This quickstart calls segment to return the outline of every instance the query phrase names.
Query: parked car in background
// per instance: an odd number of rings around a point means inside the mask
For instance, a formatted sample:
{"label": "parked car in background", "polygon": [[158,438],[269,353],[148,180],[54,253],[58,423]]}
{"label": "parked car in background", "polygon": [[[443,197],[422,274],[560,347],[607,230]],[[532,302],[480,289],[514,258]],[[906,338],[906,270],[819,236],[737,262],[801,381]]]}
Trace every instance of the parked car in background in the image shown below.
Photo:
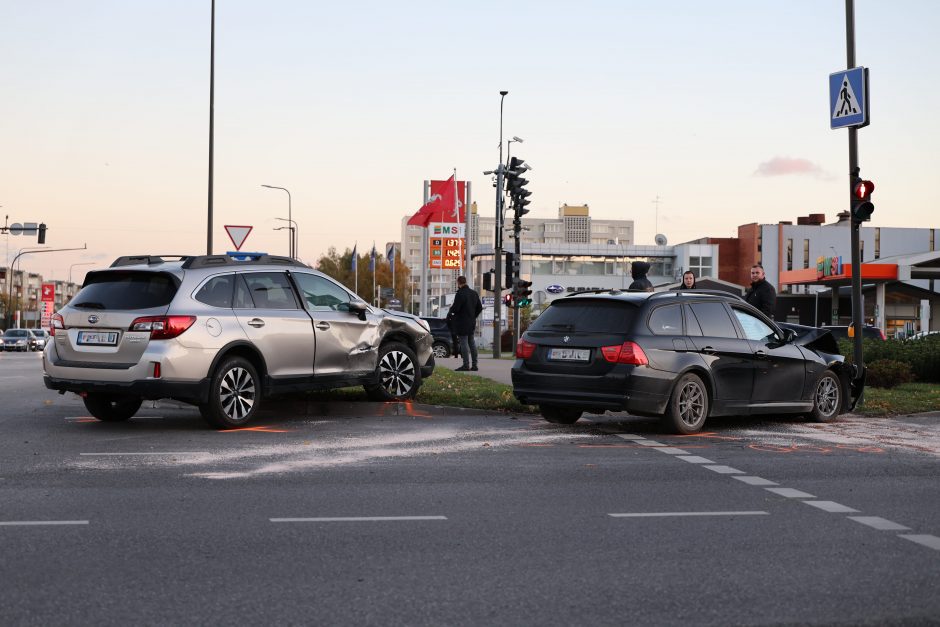
{"label": "parked car in background", "polygon": [[932,330],[928,331],[922,331],[912,335],[908,339],[913,340],[918,339],[922,339],[927,337],[940,335],[940,330]]}
{"label": "parked car in background", "polygon": [[[862,329],[862,335],[863,339],[886,340],[886,337],[879,327],[866,325]],[[849,339],[848,331],[849,327],[842,325],[827,325],[819,328],[827,330],[838,340],[843,339]]]}
{"label": "parked car in background", "polygon": [[31,335],[28,329],[8,329],[3,335],[3,351],[20,351],[24,352],[30,350]]}
{"label": "parked car in background", "polygon": [[427,323],[413,315],[374,308],[331,278],[293,259],[257,254],[242,262],[226,255],[170,257],[142,256],[118,258],[108,269],[89,272],[79,293],[52,317],[52,339],[46,346],[43,362],[46,388],[80,394],[88,411],[101,421],[122,421],[133,417],[145,399],[171,398],[196,405],[205,420],[217,428],[244,426],[255,417],[265,398],[274,394],[362,385],[372,400],[388,401],[413,399],[423,380],[434,372],[432,337]]}
{"label": "parked car in background", "polygon": [[716,291],[629,292],[614,289],[578,294],[558,299],[533,322],[518,343],[512,374],[514,394],[522,403],[537,404],[548,422],[572,424],[585,412],[626,411],[637,415],[660,416],[666,430],[684,434],[699,432],[709,416],[761,414],[804,414],[817,421],[828,421],[855,407],[864,382],[844,360],[831,333],[816,328],[797,339],[794,331],[783,329],[739,297]]}
{"label": "parked car in background", "polygon": [[43,350],[50,336],[48,332],[44,329],[30,329],[30,350]]}
{"label": "parked car in background", "polygon": [[421,319],[428,323],[431,332],[433,336],[433,349],[435,357],[439,359],[449,357],[455,353],[455,349],[452,332],[445,318],[431,317],[424,317]]}

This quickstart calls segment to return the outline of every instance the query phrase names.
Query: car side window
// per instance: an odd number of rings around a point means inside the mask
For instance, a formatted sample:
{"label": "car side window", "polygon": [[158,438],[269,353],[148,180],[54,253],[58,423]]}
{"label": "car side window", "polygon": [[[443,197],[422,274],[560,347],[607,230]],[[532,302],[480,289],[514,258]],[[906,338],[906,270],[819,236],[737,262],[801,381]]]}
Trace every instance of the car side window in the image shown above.
{"label": "car side window", "polygon": [[[260,309],[297,309],[299,306],[286,274],[282,272],[248,272],[240,274],[253,307]],[[236,300],[239,308],[243,308],[247,299],[241,290],[236,290]]]}
{"label": "car side window", "polygon": [[724,305],[719,302],[706,302],[702,303],[692,303],[690,307],[696,319],[700,326],[704,336],[713,337],[736,338],[738,337],[733,323]]}
{"label": "car side window", "polygon": [[316,275],[304,273],[292,273],[292,276],[297,284],[307,309],[311,311],[348,311],[350,296],[346,290],[325,278]]}
{"label": "car side window", "polygon": [[657,335],[682,335],[682,313],[680,305],[670,305],[656,308],[650,316],[648,324],[651,331]]}
{"label": "car side window", "polygon": [[734,313],[742,328],[747,339],[756,341],[769,342],[777,338],[774,330],[758,318],[747,312],[736,308],[732,308]]}
{"label": "car side window", "polygon": [[232,304],[234,280],[234,274],[228,274],[212,278],[206,282],[194,297],[198,301],[214,307],[227,308],[231,308]]}
{"label": "car side window", "polygon": [[686,334],[690,336],[702,336],[703,334],[701,327],[688,305],[683,307],[685,315],[686,329]]}

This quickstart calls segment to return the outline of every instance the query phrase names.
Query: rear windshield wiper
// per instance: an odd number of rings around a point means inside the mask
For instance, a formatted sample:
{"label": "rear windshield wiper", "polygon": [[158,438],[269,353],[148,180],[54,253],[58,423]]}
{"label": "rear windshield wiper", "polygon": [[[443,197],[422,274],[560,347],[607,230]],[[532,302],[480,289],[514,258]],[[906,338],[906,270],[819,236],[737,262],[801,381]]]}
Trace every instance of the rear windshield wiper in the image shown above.
{"label": "rear windshield wiper", "polygon": [[85,301],[87,302],[83,302],[75,304],[74,307],[82,308],[101,309],[106,309],[106,306],[104,304],[97,302],[91,302]]}

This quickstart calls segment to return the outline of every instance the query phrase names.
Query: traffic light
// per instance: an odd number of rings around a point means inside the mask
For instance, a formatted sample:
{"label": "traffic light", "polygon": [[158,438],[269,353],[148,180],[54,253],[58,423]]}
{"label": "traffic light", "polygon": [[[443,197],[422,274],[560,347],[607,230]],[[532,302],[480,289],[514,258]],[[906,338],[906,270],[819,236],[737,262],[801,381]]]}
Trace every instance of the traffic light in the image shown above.
{"label": "traffic light", "polygon": [[529,297],[532,293],[531,287],[533,282],[523,280],[520,278],[515,281],[513,288],[513,298],[517,307],[524,307],[531,304],[531,300]]}
{"label": "traffic light", "polygon": [[514,271],[514,264],[515,254],[512,252],[505,252],[505,275],[503,287],[505,289],[511,289],[513,285]]}
{"label": "traffic light", "polygon": [[483,272],[483,289],[486,291],[493,291],[493,272]]}
{"label": "traffic light", "polygon": [[853,196],[852,203],[852,219],[857,224],[865,221],[869,221],[874,210],[874,206],[871,200],[871,195],[875,187],[871,181],[866,180],[856,177],[854,180],[852,192]]}
{"label": "traffic light", "polygon": [[44,223],[40,223],[38,226],[38,244],[45,244],[46,240],[46,235],[47,225]]}
{"label": "traffic light", "polygon": [[510,196],[516,220],[517,220],[530,211],[525,207],[531,202],[527,199],[533,193],[525,188],[529,181],[521,177],[526,170],[530,169],[523,160],[513,156],[510,161],[506,176],[507,191]]}
{"label": "traffic light", "polygon": [[513,308],[513,296],[512,292],[507,292],[503,297],[504,305],[508,308]]}

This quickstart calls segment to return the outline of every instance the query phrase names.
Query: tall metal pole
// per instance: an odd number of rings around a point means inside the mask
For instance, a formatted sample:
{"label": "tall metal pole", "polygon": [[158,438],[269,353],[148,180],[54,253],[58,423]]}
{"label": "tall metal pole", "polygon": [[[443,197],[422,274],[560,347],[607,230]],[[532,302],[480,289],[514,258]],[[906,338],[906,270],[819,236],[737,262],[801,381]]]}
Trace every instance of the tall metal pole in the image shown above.
{"label": "tall metal pole", "polygon": [[[428,227],[421,227],[421,254],[420,265],[421,269],[420,284],[420,289],[419,316],[428,316],[427,306],[428,300],[428,259],[429,255],[428,236]],[[424,180],[423,206],[427,204],[429,200],[429,194],[430,184],[428,180]]]}
{"label": "tall metal pole", "polygon": [[215,0],[212,0],[211,7],[211,33],[210,56],[210,95],[209,140],[208,194],[207,246],[207,255],[213,255],[213,178],[214,164],[213,160],[214,156],[214,66]]}
{"label": "tall metal pole", "polygon": [[499,164],[497,170],[496,201],[496,216],[494,246],[495,264],[494,291],[494,342],[492,351],[493,357],[497,359],[501,357],[501,323],[502,285],[503,280],[502,267],[503,205],[504,201],[503,190],[504,171],[503,158],[503,102],[508,91],[499,91],[501,96],[500,107]]}
{"label": "tall metal pole", "polygon": [[287,220],[291,226],[289,233],[289,256],[292,260],[296,258],[296,229],[295,231],[296,224],[292,219],[292,201],[290,192],[287,188],[263,184],[262,187],[281,190],[287,192],[289,203],[289,215]]}
{"label": "tall metal pole", "polygon": [[[854,328],[853,347],[854,351],[854,362],[857,366],[859,376],[864,370],[862,334],[862,325],[863,317],[861,291],[860,227],[860,223],[851,215],[853,203],[853,188],[855,179],[859,176],[858,154],[857,127],[848,127],[849,151],[849,182],[852,275],[851,280],[852,321]],[[855,51],[854,0],[846,0],[846,31],[847,53],[847,70],[856,66]]]}

